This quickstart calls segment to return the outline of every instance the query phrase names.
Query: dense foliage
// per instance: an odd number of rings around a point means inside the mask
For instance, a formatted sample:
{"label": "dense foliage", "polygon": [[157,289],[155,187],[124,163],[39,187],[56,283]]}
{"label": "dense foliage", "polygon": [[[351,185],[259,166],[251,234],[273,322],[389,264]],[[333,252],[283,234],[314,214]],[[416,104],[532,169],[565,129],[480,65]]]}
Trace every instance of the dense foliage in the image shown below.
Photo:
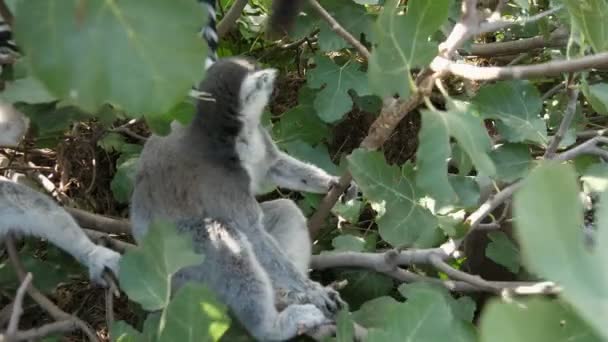
{"label": "dense foliage", "polygon": [[[270,7],[270,0],[250,0],[234,27],[220,41],[220,56],[247,54],[283,73],[273,104],[263,119],[279,146],[292,155],[315,164],[332,173],[351,175],[361,189],[362,198],[335,204],[316,238],[312,277],[326,283],[348,280],[341,293],[351,308],[337,318],[337,341],[351,341],[355,334],[354,323],[367,329],[367,341],[608,341],[608,237],[608,116],[608,0],[514,0],[510,1],[430,0],[322,0],[324,13],[314,6],[306,6],[288,40],[268,41],[264,35],[264,22]],[[83,126],[95,128],[87,141],[114,160],[108,177],[114,209],[127,207],[144,133],[167,134],[170,121],[188,122],[195,112],[187,90],[202,78],[206,47],[195,34],[207,16],[194,0],[150,0],[24,1],[8,2],[15,16],[14,34],[24,56],[3,69],[5,88],[0,97],[26,114],[33,124],[26,149],[69,150],[70,144],[83,144],[76,136]],[[181,267],[201,262],[187,237],[176,236],[172,225],[160,222],[143,244],[128,251],[121,262],[120,286],[129,299],[151,313],[134,320],[114,322],[109,328],[113,340],[131,341],[234,341],[246,338],[222,304],[201,284],[189,284],[171,297],[170,277]],[[36,285],[49,294],[79,268],[50,246],[42,258],[30,240],[20,254]],[[309,217],[327,202],[319,195],[286,193],[272,188],[266,197],[287,196],[295,200]],[[6,261],[1,261],[0,284],[4,293],[13,293],[19,284]],[[222,0],[219,5],[226,10],[236,1]],[[342,26],[337,30],[324,14],[328,14]],[[344,37],[346,33],[363,45],[358,47]],[[73,198],[71,204],[83,204],[81,198]]]}

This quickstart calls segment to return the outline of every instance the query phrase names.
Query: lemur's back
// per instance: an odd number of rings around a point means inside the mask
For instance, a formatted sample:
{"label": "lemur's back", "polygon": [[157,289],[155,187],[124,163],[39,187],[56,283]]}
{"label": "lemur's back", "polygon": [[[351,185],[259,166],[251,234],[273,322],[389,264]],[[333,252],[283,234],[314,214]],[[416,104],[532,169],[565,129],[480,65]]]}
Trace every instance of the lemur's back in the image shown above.
{"label": "lemur's back", "polygon": [[[253,199],[247,197],[248,182],[243,181],[246,177],[243,170],[238,168],[229,168],[209,157],[203,152],[209,144],[203,135],[197,141],[197,146],[189,146],[187,131],[188,127],[174,125],[172,133],[166,137],[154,136],[150,137],[142,152],[135,183],[135,189],[132,199],[131,217],[133,224],[133,232],[136,239],[140,239],[147,229],[147,225],[154,219],[167,219],[173,221],[188,217],[212,217],[218,219],[232,219],[239,216],[232,212],[236,207],[244,211]],[[225,205],[225,200],[230,200],[234,205]]]}

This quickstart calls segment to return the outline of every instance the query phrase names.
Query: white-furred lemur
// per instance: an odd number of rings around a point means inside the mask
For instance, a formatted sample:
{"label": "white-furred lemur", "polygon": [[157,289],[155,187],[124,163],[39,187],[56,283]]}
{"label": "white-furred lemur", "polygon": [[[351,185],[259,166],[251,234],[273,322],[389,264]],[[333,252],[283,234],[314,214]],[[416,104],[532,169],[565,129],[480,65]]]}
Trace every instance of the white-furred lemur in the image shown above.
{"label": "white-furred lemur", "polygon": [[[335,290],[310,280],[307,274],[311,251],[311,244],[305,217],[292,200],[280,199],[259,203],[254,196],[268,183],[289,189],[319,193],[327,192],[339,179],[312,165],[298,160],[280,151],[259,121],[272,93],[277,69],[263,69],[246,58],[235,57],[216,60],[217,36],[215,29],[215,0],[203,0],[203,4],[208,7],[211,19],[202,32],[210,48],[207,73],[197,90],[206,96],[197,102],[195,119],[187,126],[174,122],[170,134],[164,137],[153,135],[146,142],[139,161],[131,207],[133,234],[140,242],[154,220],[162,219],[174,222],[180,232],[193,235],[195,251],[205,255],[204,263],[180,270],[173,279],[174,291],[187,281],[199,281],[208,285],[230,309],[243,326],[258,340],[269,341],[286,340],[332,321],[338,310],[345,305]],[[275,15],[296,12],[284,11],[282,6],[294,6],[290,0],[274,0]]]}

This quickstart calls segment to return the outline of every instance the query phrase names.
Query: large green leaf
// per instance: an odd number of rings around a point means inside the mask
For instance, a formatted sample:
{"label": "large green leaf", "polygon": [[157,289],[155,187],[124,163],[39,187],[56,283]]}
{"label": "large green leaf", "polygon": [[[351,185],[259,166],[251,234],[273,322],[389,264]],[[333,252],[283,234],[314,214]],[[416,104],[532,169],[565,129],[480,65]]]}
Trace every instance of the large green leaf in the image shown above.
{"label": "large green leaf", "polygon": [[352,60],[340,66],[330,59],[326,57],[318,57],[316,60],[316,67],[307,74],[308,80],[308,86],[311,88],[319,88],[325,86],[322,90],[317,93],[314,103],[314,107],[319,117],[324,121],[329,123],[334,122],[342,118],[344,114],[348,112],[352,109],[353,103],[352,98],[347,92],[352,89],[359,95],[366,95],[370,94],[365,73],[359,70],[360,66],[356,61]]}
{"label": "large green leaf", "polygon": [[121,259],[119,276],[121,289],[125,291],[131,300],[138,302],[145,309],[149,311],[161,309],[168,304],[171,292],[170,285],[172,275],[184,267],[199,264],[203,261],[203,256],[194,252],[191,237],[178,234],[173,224],[166,222],[158,222],[151,225],[148,232],[139,246],[125,254]]}
{"label": "large green leaf", "polygon": [[581,177],[585,190],[589,192],[603,192],[608,190],[608,166],[604,163],[599,163],[597,164],[593,164],[586,168],[583,173]]}
{"label": "large green leaf", "polygon": [[572,20],[583,34],[585,38],[596,52],[604,51],[608,49],[608,2],[605,0],[563,0],[567,8],[571,15]]}
{"label": "large green leaf", "polygon": [[[559,283],[563,288],[563,296],[586,321],[598,331],[604,338],[608,338],[608,327],[605,323],[605,317],[608,317],[608,255],[605,251],[606,239],[596,241],[598,248],[590,251],[584,245],[583,230],[583,213],[575,171],[571,166],[552,163],[547,163],[534,170],[528,177],[514,199],[514,207],[515,221],[523,259],[530,270],[541,276]],[[598,236],[606,236],[607,225],[599,223]]]}
{"label": "large green leaf", "polygon": [[498,131],[507,141],[514,142],[530,141],[538,143],[542,145],[546,144],[548,140],[547,135],[546,123],[539,115],[542,108],[542,101],[539,93],[535,86],[527,81],[514,80],[512,81],[505,81],[482,87],[473,101],[483,118],[495,119],[499,120],[498,125]]}
{"label": "large green leaf", "polygon": [[121,163],[117,166],[116,173],[111,181],[110,186],[113,195],[116,200],[121,203],[128,203],[134,188],[136,173],[139,159],[139,155],[128,159]]}
{"label": "large green leaf", "polygon": [[117,321],[113,322],[110,328],[110,334],[113,342],[144,342],[142,334],[126,322],[124,321]]}
{"label": "large green leaf", "polygon": [[286,143],[297,140],[301,140],[310,144],[316,144],[329,136],[329,127],[317,116],[313,107],[308,105],[298,105],[283,114],[278,122],[272,127],[272,134],[275,141],[279,144]]}
{"label": "large green leaf", "polygon": [[39,103],[50,102],[56,100],[48,91],[40,81],[32,77],[27,77],[29,78],[18,79],[12,82],[8,82],[5,90],[0,93],[0,98],[11,103],[19,102],[32,103]]}
{"label": "large green leaf", "polygon": [[191,283],[187,283],[179,290],[167,307],[164,313],[164,325],[162,323],[158,342],[171,342],[175,341],[186,342],[195,342],[218,341],[226,331],[231,323],[226,313],[226,307],[216,299],[214,295],[203,285]]}
{"label": "large green leaf", "polygon": [[471,159],[473,163],[479,171],[487,175],[493,175],[496,171],[493,163],[488,154],[491,148],[490,139],[480,119],[468,112],[453,110],[448,112],[432,111],[422,111],[422,126],[419,137],[419,144],[417,155],[418,170],[416,174],[416,184],[438,202],[444,204],[456,203],[460,198],[454,190],[448,178],[447,165],[451,150],[449,143],[449,138],[454,137],[459,145]]}
{"label": "large green leaf", "polygon": [[111,1],[98,0],[80,1],[64,1],[51,0],[42,2],[20,1],[18,7],[16,19],[15,28],[16,39],[24,50],[35,76],[45,85],[54,96],[71,101],[85,109],[92,111],[107,101],[122,107],[135,116],[144,113],[163,113],[185,97],[190,87],[202,77],[206,47],[197,35],[207,16],[203,8],[195,1],[185,0],[166,1],[162,0],[139,1],[135,0]]}
{"label": "large green leaf", "polygon": [[369,83],[374,93],[383,97],[398,94],[403,97],[407,97],[410,92],[413,83],[409,73],[411,69],[427,65],[438,52],[437,43],[431,42],[427,39],[447,20],[450,0],[409,0],[407,15],[400,15],[401,9],[397,0],[387,0],[374,28],[374,36],[377,47],[373,49],[371,58],[369,62]]}
{"label": "large green leaf", "polygon": [[395,166],[389,166],[380,152],[369,152],[358,148],[348,158],[350,171],[365,195],[372,202],[372,206],[379,212],[380,217],[377,221],[381,237],[393,246],[397,246],[405,244],[423,247],[428,247],[428,236],[434,233],[437,228],[437,220],[428,209],[421,206],[418,201],[420,195],[417,191],[412,180],[403,175],[400,169]]}
{"label": "large green leaf", "polygon": [[436,290],[429,287],[426,289],[420,289],[404,303],[396,304],[391,316],[384,316],[384,321],[381,328],[374,328],[370,329],[367,341],[373,342],[380,341],[384,342],[431,341],[474,341],[473,336],[462,330],[458,329],[459,320],[455,318],[444,296]]}
{"label": "large green leaf", "polygon": [[506,303],[495,300],[491,301],[483,311],[480,326],[480,341],[485,342],[504,342],[523,341],[546,342],[585,342],[602,341],[567,305],[558,301],[539,298],[533,298],[528,300]]}

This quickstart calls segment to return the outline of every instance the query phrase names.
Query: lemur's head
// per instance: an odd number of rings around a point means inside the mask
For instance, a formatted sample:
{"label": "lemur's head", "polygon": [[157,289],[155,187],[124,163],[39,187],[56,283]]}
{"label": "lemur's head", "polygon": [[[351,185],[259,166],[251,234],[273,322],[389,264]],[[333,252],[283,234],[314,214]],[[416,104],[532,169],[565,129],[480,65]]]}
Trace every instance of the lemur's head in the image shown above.
{"label": "lemur's head", "polygon": [[247,59],[238,57],[222,59],[216,62],[207,70],[207,74],[199,89],[203,92],[209,94],[209,99],[201,101],[201,106],[212,106],[214,111],[226,115],[236,115],[245,120],[258,121],[273,92],[275,79],[278,73],[276,69],[269,68],[263,69],[258,65]]}

